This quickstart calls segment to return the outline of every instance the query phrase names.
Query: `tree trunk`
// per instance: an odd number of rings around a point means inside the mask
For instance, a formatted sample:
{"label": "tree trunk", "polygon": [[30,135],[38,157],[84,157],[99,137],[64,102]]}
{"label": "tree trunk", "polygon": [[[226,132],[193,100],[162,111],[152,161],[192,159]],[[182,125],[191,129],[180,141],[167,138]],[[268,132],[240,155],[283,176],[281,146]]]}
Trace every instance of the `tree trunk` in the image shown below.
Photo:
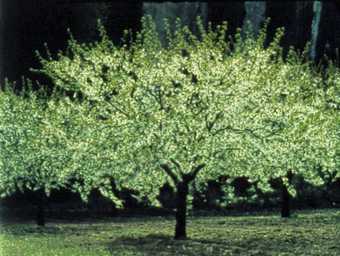
{"label": "tree trunk", "polygon": [[176,219],[175,238],[176,240],[185,239],[187,238],[186,231],[186,223],[187,203],[187,198],[189,190],[188,185],[190,184],[187,182],[183,181],[178,183],[177,188],[177,194],[176,215]]}
{"label": "tree trunk", "polygon": [[39,204],[38,206],[37,213],[36,222],[38,226],[43,226],[41,227],[45,226],[45,209],[43,204]]}
{"label": "tree trunk", "polygon": [[187,198],[189,191],[189,184],[194,181],[196,177],[200,170],[204,168],[205,164],[201,164],[193,168],[189,174],[183,174],[180,164],[174,160],[171,160],[181,173],[181,179],[179,179],[175,172],[172,170],[168,164],[161,164],[161,167],[165,172],[173,181],[176,186],[177,191],[176,198],[176,218],[175,239],[178,240],[187,238],[186,231],[186,224],[187,202]]}
{"label": "tree trunk", "polygon": [[282,184],[281,199],[281,216],[282,218],[286,218],[290,217],[290,195],[287,188],[284,184]]}
{"label": "tree trunk", "polygon": [[38,226],[45,226],[45,221],[46,223],[45,216],[45,212],[46,196],[44,191],[38,191],[38,195],[37,208],[36,222]]}

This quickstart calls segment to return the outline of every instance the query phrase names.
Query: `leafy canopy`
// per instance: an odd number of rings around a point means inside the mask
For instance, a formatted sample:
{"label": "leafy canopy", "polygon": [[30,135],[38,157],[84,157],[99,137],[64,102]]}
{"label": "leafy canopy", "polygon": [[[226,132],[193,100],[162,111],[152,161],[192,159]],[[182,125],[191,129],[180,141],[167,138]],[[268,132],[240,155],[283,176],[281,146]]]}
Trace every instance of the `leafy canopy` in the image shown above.
{"label": "leafy canopy", "polygon": [[[322,87],[322,77],[294,51],[284,61],[279,43],[283,33],[279,31],[269,47],[264,47],[265,28],[257,38],[243,37],[238,33],[232,42],[226,40],[226,24],[205,30],[199,22],[200,33],[196,36],[178,22],[176,31],[167,30],[167,42],[165,46],[159,41],[154,22],[147,16],[143,21],[143,28],[134,40],[119,46],[113,45],[101,27],[102,40],[94,44],[84,45],[71,38],[68,51],[59,54],[57,58],[41,58],[42,68],[39,72],[48,76],[56,87],[85,102],[86,116],[79,120],[87,122],[78,125],[79,132],[67,142],[74,147],[71,169],[84,180],[76,186],[85,199],[92,187],[100,187],[103,193],[119,202],[112,193],[110,185],[113,178],[116,188],[126,187],[139,191],[141,197],[147,197],[155,203],[159,187],[166,182],[175,185],[174,181],[193,171],[198,166],[205,166],[197,175],[196,185],[201,188],[207,180],[225,175],[230,177],[245,176],[260,181],[264,188],[269,178],[284,177],[288,170],[301,174],[314,183],[321,181],[315,167],[321,165],[323,170],[330,169],[338,171],[339,167],[336,158],[338,147],[337,107],[329,103],[329,98],[339,101],[335,89]],[[335,88],[339,87],[339,72],[332,73]],[[164,169],[165,164],[171,172]]]}
{"label": "leafy canopy", "polygon": [[46,101],[39,92],[34,92],[30,89],[25,89],[19,94],[15,92],[10,88],[11,84],[7,84],[4,90],[0,90],[0,187],[1,197],[9,195],[17,191],[38,190],[44,191],[48,195],[52,189],[58,189],[67,186],[69,178],[69,165],[72,161],[72,151],[68,144],[69,136],[68,130],[72,130],[68,123],[70,117],[75,118],[70,113],[75,110],[65,101],[60,101],[55,98]]}

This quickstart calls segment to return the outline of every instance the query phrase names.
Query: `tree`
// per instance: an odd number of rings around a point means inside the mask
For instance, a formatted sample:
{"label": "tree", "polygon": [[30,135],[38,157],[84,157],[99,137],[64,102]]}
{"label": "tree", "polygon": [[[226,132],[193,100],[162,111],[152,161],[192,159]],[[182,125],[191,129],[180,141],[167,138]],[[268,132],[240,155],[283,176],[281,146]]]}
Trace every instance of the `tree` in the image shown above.
{"label": "tree", "polygon": [[7,84],[4,90],[0,90],[0,187],[1,197],[9,196],[18,191],[25,192],[33,192],[34,196],[34,203],[37,204],[37,225],[45,226],[45,210],[48,197],[52,189],[58,189],[66,187],[68,183],[68,164],[73,156],[67,146],[68,135],[65,132],[67,119],[63,119],[67,113],[68,106],[66,102],[62,103],[58,103],[56,99],[48,101],[38,92],[34,92],[30,89],[25,88],[22,92],[18,93],[9,88],[13,85]]}
{"label": "tree", "polygon": [[[176,189],[177,198],[175,239],[186,238],[186,216],[191,187],[194,181],[197,188],[203,188],[206,182],[226,175],[233,177],[246,176],[253,180],[259,180],[265,189],[268,179],[289,171],[281,162],[282,157],[275,159],[283,152],[289,153],[289,159],[295,161],[292,167],[303,165],[302,174],[309,164],[304,165],[306,158],[302,153],[296,154],[289,152],[290,142],[294,142],[301,150],[309,141],[309,137],[305,140],[296,140],[305,128],[310,131],[318,127],[318,122],[314,122],[313,114],[322,116],[323,109],[319,107],[323,96],[318,90],[316,94],[299,96],[300,90],[310,82],[314,84],[319,82],[308,69],[297,60],[284,62],[279,44],[283,32],[279,32],[270,47],[264,48],[265,30],[261,32],[257,39],[250,37],[243,38],[238,32],[234,44],[225,40],[226,24],[219,26],[217,30],[205,29],[198,23],[200,32],[197,36],[178,23],[176,32],[167,31],[167,45],[161,45],[154,25],[149,18],[145,18],[143,28],[134,41],[119,47],[113,45],[101,29],[102,41],[89,45],[78,44],[73,38],[70,42],[68,52],[59,55],[57,59],[41,59],[43,67],[39,72],[48,76],[57,87],[87,103],[86,128],[82,129],[71,144],[82,145],[74,154],[72,169],[84,180],[75,186],[85,199],[92,187],[100,188],[103,194],[110,197],[116,202],[121,202],[112,192],[112,186],[117,188],[126,187],[139,191],[140,198],[147,198],[156,205],[159,188],[167,181]],[[323,155],[313,155],[318,160],[323,159]],[[294,122],[304,116],[297,127]],[[306,174],[315,175],[311,168]],[[291,75],[295,68],[299,71]],[[283,142],[288,137],[289,143]]]}
{"label": "tree", "polygon": [[[274,128],[280,132],[263,140],[254,141],[253,148],[258,150],[257,164],[261,165],[268,178],[279,179],[281,185],[281,217],[290,217],[289,198],[296,193],[293,186],[294,177],[298,175],[310,183],[316,185],[320,185],[324,183],[323,177],[330,171],[337,174],[339,170],[338,154],[339,146],[339,127],[338,106],[335,102],[335,90],[339,85],[324,79],[322,75],[311,63],[307,62],[295,52],[291,51],[286,60],[279,62],[279,74],[282,80],[286,82],[282,88],[272,83],[267,88],[275,98],[269,105],[263,102],[262,107],[258,114],[262,116],[262,120],[271,123]],[[330,72],[334,75],[340,73]],[[271,77],[272,82],[276,80]]]}

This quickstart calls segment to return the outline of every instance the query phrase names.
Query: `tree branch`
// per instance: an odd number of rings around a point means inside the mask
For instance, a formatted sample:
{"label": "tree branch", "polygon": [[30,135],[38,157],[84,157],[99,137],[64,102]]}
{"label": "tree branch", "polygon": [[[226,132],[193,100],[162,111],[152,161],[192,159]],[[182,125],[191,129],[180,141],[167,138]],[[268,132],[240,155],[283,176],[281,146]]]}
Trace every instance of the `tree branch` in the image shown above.
{"label": "tree branch", "polygon": [[117,111],[122,114],[126,116],[126,117],[130,117],[129,114],[120,108],[113,104],[112,103],[111,101],[108,101],[110,105],[111,106]]}
{"label": "tree branch", "polygon": [[172,158],[170,158],[170,160],[178,169],[181,174],[182,176],[183,174],[182,168],[179,162]]}
{"label": "tree branch", "polygon": [[205,116],[206,127],[210,133],[212,129],[218,120],[219,119],[223,117],[223,112],[218,112],[215,116],[213,120],[211,121],[208,120],[208,115]]}
{"label": "tree branch", "polygon": [[248,128],[244,129],[240,129],[234,128],[230,126],[228,126],[217,130],[212,133],[213,137],[214,136],[221,132],[228,130],[232,131],[232,132],[240,134],[241,133],[246,133],[250,134],[254,137],[258,139],[262,139],[264,138],[260,136],[255,133],[255,131]]}
{"label": "tree branch", "polygon": [[205,164],[201,164],[193,168],[191,172],[188,174],[184,175],[183,179],[185,183],[186,182],[190,182],[194,180],[199,172],[205,167]]}
{"label": "tree branch", "polygon": [[161,164],[160,166],[165,172],[173,181],[176,184],[178,184],[179,181],[177,176],[176,175],[171,169],[168,164]]}

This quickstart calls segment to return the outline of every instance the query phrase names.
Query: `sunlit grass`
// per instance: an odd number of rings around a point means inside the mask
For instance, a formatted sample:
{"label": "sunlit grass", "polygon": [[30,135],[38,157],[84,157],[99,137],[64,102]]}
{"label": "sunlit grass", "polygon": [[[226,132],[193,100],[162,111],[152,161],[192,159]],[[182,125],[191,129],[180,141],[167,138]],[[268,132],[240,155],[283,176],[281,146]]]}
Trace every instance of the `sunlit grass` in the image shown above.
{"label": "sunlit grass", "polygon": [[108,220],[103,220],[74,223],[63,223],[53,222],[45,228],[39,228],[32,224],[11,224],[3,225],[0,234],[0,240],[3,256],[45,256],[70,255],[95,256],[118,255],[335,255],[340,255],[340,211],[318,211],[298,212],[293,218],[285,220],[280,218],[276,214],[270,215],[214,217],[201,217],[189,218],[188,231],[190,239],[183,241],[174,241],[172,238],[175,221],[171,218],[152,217],[148,218],[115,218]]}

